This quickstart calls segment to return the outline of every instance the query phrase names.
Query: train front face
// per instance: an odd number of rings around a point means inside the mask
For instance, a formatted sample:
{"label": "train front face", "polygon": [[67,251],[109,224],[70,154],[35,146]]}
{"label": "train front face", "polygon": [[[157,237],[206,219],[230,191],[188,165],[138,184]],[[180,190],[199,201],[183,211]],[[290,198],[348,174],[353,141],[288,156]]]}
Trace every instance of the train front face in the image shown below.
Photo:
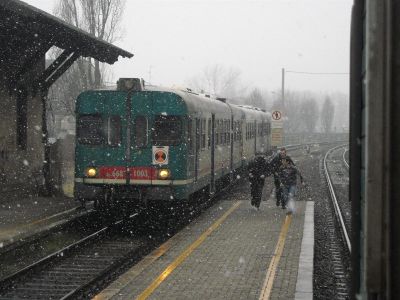
{"label": "train front face", "polygon": [[76,103],[77,126],[76,144],[75,193],[75,198],[81,202],[91,200],[100,200],[113,195],[114,199],[145,200],[175,200],[187,198],[186,177],[186,159],[187,153],[186,138],[187,110],[184,101],[176,94],[168,92],[150,91],[133,92],[129,97],[127,92],[117,91],[90,91],[80,95]]}

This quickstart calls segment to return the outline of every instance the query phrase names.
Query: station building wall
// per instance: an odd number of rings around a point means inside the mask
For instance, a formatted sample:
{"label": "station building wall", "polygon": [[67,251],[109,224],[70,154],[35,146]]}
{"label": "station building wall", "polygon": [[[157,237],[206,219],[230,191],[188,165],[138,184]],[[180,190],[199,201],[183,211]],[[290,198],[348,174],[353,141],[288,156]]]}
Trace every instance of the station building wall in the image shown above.
{"label": "station building wall", "polygon": [[7,88],[1,88],[0,84],[0,190],[7,195],[23,195],[28,195],[38,193],[38,185],[42,184],[43,180],[42,171],[44,152],[44,147],[42,141],[42,103],[40,94],[33,96],[28,91],[20,93],[20,90],[10,92]]}

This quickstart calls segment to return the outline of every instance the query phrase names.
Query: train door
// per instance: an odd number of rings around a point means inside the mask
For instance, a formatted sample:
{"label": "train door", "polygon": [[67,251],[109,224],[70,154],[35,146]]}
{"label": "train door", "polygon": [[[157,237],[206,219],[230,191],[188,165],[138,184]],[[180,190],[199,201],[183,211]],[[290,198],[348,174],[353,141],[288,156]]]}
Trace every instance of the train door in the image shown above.
{"label": "train door", "polygon": [[195,163],[196,159],[195,154],[195,144],[193,120],[189,117],[187,120],[188,124],[187,132],[188,144],[188,162],[187,160],[188,166],[188,178],[195,178]]}
{"label": "train door", "polygon": [[152,172],[153,164],[152,166],[153,156],[152,150],[153,143],[150,143],[151,135],[157,128],[157,115],[154,114],[154,100],[153,93],[145,92],[138,92],[133,94],[131,100],[131,111],[130,124],[131,128],[130,132],[127,132],[127,138],[130,137],[130,143],[127,143],[127,149],[130,153],[126,155],[126,156],[129,161],[127,165],[129,174],[131,180],[152,183],[153,177]]}
{"label": "train door", "polygon": [[[130,156],[131,150],[129,146],[131,143],[131,135],[126,133],[131,132],[131,122],[132,116],[131,109],[132,105],[130,100],[134,92],[131,91],[124,95],[124,93],[118,94],[110,94],[103,98],[103,120],[104,124],[103,128],[105,136],[106,143],[103,149],[102,165],[104,166],[101,172],[105,174],[104,176],[117,180],[125,180],[129,185],[129,174],[127,170],[130,163]],[[120,101],[123,96],[124,101]]]}
{"label": "train door", "polygon": [[240,148],[239,150],[240,154],[240,158],[242,162],[242,166],[244,166],[243,150],[244,144],[243,139],[245,138],[243,137],[246,133],[246,128],[244,128],[244,124],[246,124],[244,115],[243,113],[242,118],[239,122],[240,138]]}
{"label": "train door", "polygon": [[195,181],[199,180],[198,179],[199,173],[199,155],[200,147],[201,129],[201,123],[199,118],[196,118],[195,127]]}
{"label": "train door", "polygon": [[254,134],[254,154],[258,153],[257,152],[257,121],[254,121],[253,136]]}
{"label": "train door", "polygon": [[230,146],[230,180],[232,183],[233,179],[233,160],[234,150],[233,152],[234,142],[234,135],[233,133],[235,129],[234,124],[233,112],[232,114],[231,112],[231,118],[229,126]]}
{"label": "train door", "polygon": [[211,142],[210,146],[211,152],[211,165],[210,188],[210,192],[212,195],[215,191],[215,114],[212,114],[211,121],[211,131],[209,131],[211,134]]}

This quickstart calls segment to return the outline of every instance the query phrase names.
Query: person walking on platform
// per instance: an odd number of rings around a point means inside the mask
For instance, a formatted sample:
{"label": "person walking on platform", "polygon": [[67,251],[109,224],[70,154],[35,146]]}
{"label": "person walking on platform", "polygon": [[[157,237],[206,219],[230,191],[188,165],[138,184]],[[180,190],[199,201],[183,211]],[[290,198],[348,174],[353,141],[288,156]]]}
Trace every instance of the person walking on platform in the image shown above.
{"label": "person walking on platform", "polygon": [[294,197],[296,193],[297,177],[298,175],[300,178],[301,184],[304,184],[303,178],[300,172],[297,167],[290,163],[290,161],[285,157],[282,161],[282,165],[279,171],[279,177],[282,187],[282,209],[286,209],[288,205],[288,213],[291,214],[294,210]]}
{"label": "person walking on platform", "polygon": [[260,206],[261,200],[262,192],[264,185],[266,176],[268,176],[267,171],[267,162],[265,157],[261,155],[256,156],[255,160],[250,163],[248,167],[249,174],[249,178],[251,190],[251,204],[254,208],[258,210]]}
{"label": "person walking on platform", "polygon": [[295,165],[292,159],[287,155],[285,146],[284,148],[283,146],[272,158],[269,162],[269,167],[274,176],[275,193],[276,197],[276,206],[280,206],[281,202],[282,204],[283,193],[279,176],[279,172],[282,165],[282,159],[287,159],[290,164],[294,166],[296,166]]}

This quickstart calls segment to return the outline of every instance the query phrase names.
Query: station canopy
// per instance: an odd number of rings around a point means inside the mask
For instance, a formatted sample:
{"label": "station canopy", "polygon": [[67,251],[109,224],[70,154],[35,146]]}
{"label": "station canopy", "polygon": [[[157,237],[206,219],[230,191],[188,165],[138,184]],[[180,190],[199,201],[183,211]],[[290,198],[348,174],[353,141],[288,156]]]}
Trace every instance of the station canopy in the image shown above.
{"label": "station canopy", "polygon": [[102,40],[95,37],[84,31],[77,28],[39,9],[18,0],[0,0],[0,38],[1,42],[0,51],[0,76],[3,81],[11,87],[22,80],[26,73],[33,70],[40,62],[44,61],[45,54],[51,47],[55,46],[64,50],[51,66],[35,79],[42,87],[47,88],[80,56],[87,57],[91,57],[101,62],[112,64],[118,60],[119,56],[131,58],[133,54]]}

